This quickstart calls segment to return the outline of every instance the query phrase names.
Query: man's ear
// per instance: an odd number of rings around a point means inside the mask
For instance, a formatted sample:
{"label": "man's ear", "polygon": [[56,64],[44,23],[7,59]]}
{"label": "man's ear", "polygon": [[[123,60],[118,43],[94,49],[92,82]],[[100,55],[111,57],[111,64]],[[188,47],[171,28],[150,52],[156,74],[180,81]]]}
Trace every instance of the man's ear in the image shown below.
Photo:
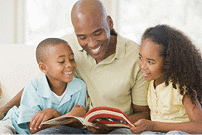
{"label": "man's ear", "polygon": [[111,17],[112,16],[107,16],[107,19],[110,30],[114,29],[113,28],[113,21]]}
{"label": "man's ear", "polygon": [[38,66],[39,64],[39,69],[44,73],[48,72],[47,71],[47,67],[45,63],[42,62],[39,62]]}

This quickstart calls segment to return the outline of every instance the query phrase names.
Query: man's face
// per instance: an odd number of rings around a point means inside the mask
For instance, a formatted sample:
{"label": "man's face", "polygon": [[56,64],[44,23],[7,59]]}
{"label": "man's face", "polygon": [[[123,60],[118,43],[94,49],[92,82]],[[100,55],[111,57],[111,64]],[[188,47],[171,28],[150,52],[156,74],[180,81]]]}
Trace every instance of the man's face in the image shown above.
{"label": "man's face", "polygon": [[77,21],[72,21],[74,28],[75,33],[77,37],[79,43],[82,48],[94,58],[97,62],[97,63],[101,61],[107,57],[107,54],[106,54],[109,47],[110,37],[110,28],[108,23],[110,18],[96,18],[98,19],[91,17],[77,17],[75,20]]}

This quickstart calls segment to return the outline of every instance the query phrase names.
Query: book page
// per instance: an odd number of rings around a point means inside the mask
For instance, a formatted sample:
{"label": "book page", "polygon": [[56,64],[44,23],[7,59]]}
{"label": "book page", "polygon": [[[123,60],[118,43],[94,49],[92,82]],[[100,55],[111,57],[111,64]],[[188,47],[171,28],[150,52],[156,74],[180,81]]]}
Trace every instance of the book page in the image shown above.
{"label": "book page", "polygon": [[70,116],[62,116],[60,117],[54,118],[44,122],[41,124],[68,124],[77,122],[78,124],[78,122],[82,125],[84,125],[84,118],[80,117]]}

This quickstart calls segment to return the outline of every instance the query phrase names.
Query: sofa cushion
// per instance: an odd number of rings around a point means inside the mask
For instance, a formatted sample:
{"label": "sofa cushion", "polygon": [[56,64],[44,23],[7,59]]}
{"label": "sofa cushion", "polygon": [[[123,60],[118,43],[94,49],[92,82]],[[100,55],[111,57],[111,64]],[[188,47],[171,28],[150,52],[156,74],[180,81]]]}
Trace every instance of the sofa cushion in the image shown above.
{"label": "sofa cushion", "polygon": [[0,99],[0,107],[10,100],[12,98],[32,79],[41,75],[42,74],[38,67],[36,60],[35,55],[36,46],[32,45],[20,45],[16,44],[12,45],[4,44],[0,46],[0,61],[1,65],[0,72],[0,86],[2,91]]}

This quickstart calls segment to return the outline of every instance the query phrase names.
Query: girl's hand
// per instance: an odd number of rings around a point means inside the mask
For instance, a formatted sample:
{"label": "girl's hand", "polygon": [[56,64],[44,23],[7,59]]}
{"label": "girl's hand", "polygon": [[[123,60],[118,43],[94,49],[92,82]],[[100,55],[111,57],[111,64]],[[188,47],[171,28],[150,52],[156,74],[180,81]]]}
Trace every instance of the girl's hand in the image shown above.
{"label": "girl's hand", "polygon": [[39,130],[42,126],[41,122],[42,123],[52,118],[53,118],[57,117],[61,115],[59,112],[52,108],[49,108],[38,112],[33,116],[31,121],[30,122],[30,130]]}
{"label": "girl's hand", "polygon": [[134,127],[131,127],[130,129],[132,133],[137,134],[138,134],[144,131],[152,131],[154,125],[152,121],[144,119],[142,119],[138,120],[135,124],[134,122]]}

